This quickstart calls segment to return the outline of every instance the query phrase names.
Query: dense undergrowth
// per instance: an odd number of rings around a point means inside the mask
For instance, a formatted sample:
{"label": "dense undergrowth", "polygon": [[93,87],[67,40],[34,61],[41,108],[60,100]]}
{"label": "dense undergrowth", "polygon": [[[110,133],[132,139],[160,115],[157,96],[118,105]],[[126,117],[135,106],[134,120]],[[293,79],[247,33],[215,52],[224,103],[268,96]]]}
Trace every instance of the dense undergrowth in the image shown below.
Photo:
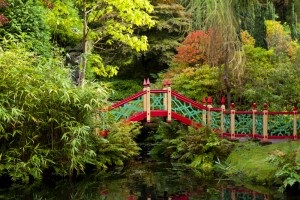
{"label": "dense undergrowth", "polygon": [[58,56],[47,59],[25,50],[21,45],[15,41],[3,47],[0,53],[0,140],[1,144],[0,151],[0,176],[6,176],[14,182],[22,182],[27,183],[33,180],[39,180],[46,176],[71,176],[85,173],[87,166],[97,172],[105,170],[112,166],[123,165],[126,160],[138,154],[139,148],[134,141],[134,137],[139,131],[139,126],[134,124],[119,124],[109,123],[110,135],[105,139],[94,133],[98,125],[96,120],[97,110],[106,106],[104,100],[107,96],[107,89],[100,83],[87,83],[84,88],[79,88],[71,81],[71,71],[63,66],[62,58]]}
{"label": "dense undergrowth", "polygon": [[227,165],[223,165],[223,169],[226,175],[239,182],[243,179],[243,184],[247,183],[253,183],[258,185],[273,186],[278,187],[281,192],[285,191],[289,187],[295,186],[300,183],[300,146],[299,142],[289,141],[290,142],[285,142],[262,146],[257,143],[251,142],[241,143],[237,144],[235,149],[229,156],[226,161]]}
{"label": "dense undergrowth", "polygon": [[219,138],[218,134],[206,128],[202,128],[196,129],[192,127],[188,127],[177,122],[173,121],[173,122],[169,124],[162,121],[156,133],[152,136],[152,140],[157,144],[151,151],[151,155],[155,156],[156,155],[163,156],[172,160],[172,162],[178,162],[183,164],[187,167],[199,170],[199,172],[206,173],[212,172],[213,168],[214,162],[220,159],[224,159],[227,157],[234,145],[234,144],[226,140]]}

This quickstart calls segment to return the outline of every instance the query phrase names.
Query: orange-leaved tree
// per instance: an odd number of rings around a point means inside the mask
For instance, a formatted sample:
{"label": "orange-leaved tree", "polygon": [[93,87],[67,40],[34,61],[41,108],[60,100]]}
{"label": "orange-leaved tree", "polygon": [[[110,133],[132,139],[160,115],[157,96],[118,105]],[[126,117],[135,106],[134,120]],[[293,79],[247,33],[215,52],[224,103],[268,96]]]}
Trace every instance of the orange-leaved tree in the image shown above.
{"label": "orange-leaved tree", "polygon": [[[9,22],[8,18],[7,18],[3,15],[0,13],[0,27]],[[6,8],[4,7],[8,6],[8,4],[6,0],[0,0],[0,10],[1,12],[1,8]]]}
{"label": "orange-leaved tree", "polygon": [[188,34],[184,41],[183,40],[182,45],[177,48],[178,53],[177,54],[174,59],[175,62],[182,63],[187,63],[193,65],[199,63],[204,64],[207,58],[207,50],[210,43],[210,35],[211,31],[207,31],[197,30]]}
{"label": "orange-leaved tree", "polygon": [[200,30],[194,31],[188,34],[184,41],[183,40],[182,45],[177,48],[178,54],[174,57],[173,61],[179,63],[185,63],[191,65],[200,64],[200,65],[204,64],[208,64],[212,66],[219,66],[224,60],[224,56],[222,52],[224,49],[223,40],[221,36],[215,28],[212,28],[206,31]]}

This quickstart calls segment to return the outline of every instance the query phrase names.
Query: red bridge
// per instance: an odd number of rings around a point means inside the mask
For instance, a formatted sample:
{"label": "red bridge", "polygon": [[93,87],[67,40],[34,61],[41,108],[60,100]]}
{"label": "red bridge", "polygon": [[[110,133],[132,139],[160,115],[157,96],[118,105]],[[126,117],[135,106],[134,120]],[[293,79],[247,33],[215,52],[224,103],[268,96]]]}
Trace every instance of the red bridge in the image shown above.
{"label": "red bridge", "polygon": [[150,123],[152,117],[165,117],[168,123],[173,119],[179,121],[189,126],[198,127],[207,126],[222,136],[226,136],[233,140],[237,137],[249,137],[254,139],[258,138],[267,143],[269,139],[288,139],[297,140],[299,136],[300,124],[299,116],[300,112],[295,109],[289,112],[271,112],[267,110],[267,104],[264,104],[264,111],[258,111],[254,102],[252,111],[236,111],[233,103],[230,110],[225,110],[225,101],[223,97],[220,108],[213,108],[212,101],[210,97],[203,99],[201,104],[178,93],[171,90],[171,85],[170,81],[164,83],[164,88],[160,90],[154,90],[150,88],[150,84],[149,79],[144,81],[144,89],[141,91],[111,106],[108,110],[109,115],[113,117],[115,121],[126,119],[133,122],[145,120]]}

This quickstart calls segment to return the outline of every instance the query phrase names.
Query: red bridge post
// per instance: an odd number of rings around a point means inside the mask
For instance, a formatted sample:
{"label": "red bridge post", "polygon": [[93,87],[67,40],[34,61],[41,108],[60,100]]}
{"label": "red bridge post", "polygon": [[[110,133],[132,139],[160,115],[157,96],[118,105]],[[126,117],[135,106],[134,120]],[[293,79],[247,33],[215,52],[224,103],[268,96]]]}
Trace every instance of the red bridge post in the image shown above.
{"label": "red bridge post", "polygon": [[224,119],[225,105],[225,100],[224,96],[222,96],[221,103],[221,135],[223,138],[223,133],[225,132],[224,125]]}
{"label": "red bridge post", "polygon": [[[164,94],[163,102],[164,108],[164,110],[167,110],[167,94]],[[164,79],[163,84],[163,90],[167,90],[167,83]]]}
{"label": "red bridge post", "polygon": [[146,84],[147,88],[146,86],[146,117],[147,123],[150,123],[151,120],[150,111],[151,108],[150,107],[151,104],[150,99],[151,99],[150,97],[151,93],[150,90],[151,92],[150,86],[150,82],[148,77]]}
{"label": "red bridge post", "polygon": [[234,103],[232,103],[231,106],[231,121],[230,126],[231,124],[230,128],[231,126],[231,134],[230,138],[231,140],[235,140],[236,139],[235,136],[235,116]]}
{"label": "red bridge post", "polygon": [[[143,96],[143,111],[146,112],[147,110],[147,96],[146,92]],[[144,78],[143,87],[143,91],[147,91],[147,83],[145,79]]]}
{"label": "red bridge post", "polygon": [[298,141],[297,134],[297,110],[295,106],[293,109],[294,116],[293,131],[293,137],[294,141]]}
{"label": "red bridge post", "polygon": [[269,142],[268,139],[268,114],[267,105],[268,104],[264,103],[263,118],[263,137],[262,141],[263,143],[268,142]]}
{"label": "red bridge post", "polygon": [[[206,117],[206,113],[204,109],[202,115],[202,120],[205,126],[207,124]],[[203,97],[202,102],[203,106],[206,106],[206,99],[207,98]]]}
{"label": "red bridge post", "polygon": [[212,105],[212,98],[209,96],[207,101],[208,105],[207,106],[208,110],[207,117],[207,124],[210,129],[211,129],[212,121],[211,111]]}
{"label": "red bridge post", "polygon": [[171,113],[172,107],[171,102],[172,104],[171,88],[171,82],[172,81],[168,80],[167,95],[167,115],[168,113],[167,118],[167,122],[170,123],[171,121]]}

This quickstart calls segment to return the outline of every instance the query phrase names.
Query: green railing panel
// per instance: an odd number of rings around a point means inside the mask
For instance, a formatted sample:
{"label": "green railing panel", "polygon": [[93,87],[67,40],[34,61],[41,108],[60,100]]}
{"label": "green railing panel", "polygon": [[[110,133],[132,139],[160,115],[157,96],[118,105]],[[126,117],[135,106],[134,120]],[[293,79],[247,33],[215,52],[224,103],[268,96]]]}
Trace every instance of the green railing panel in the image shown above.
{"label": "green railing panel", "polygon": [[300,131],[300,115],[297,115],[297,132],[299,135]]}
{"label": "green railing panel", "polygon": [[255,126],[256,124],[255,130],[256,128],[256,134],[263,135],[263,115],[259,114],[261,115],[255,115],[256,121],[255,119],[256,123]]}
{"label": "green railing panel", "polygon": [[275,114],[277,115],[268,115],[268,134],[271,136],[289,136],[293,134],[293,115]]}
{"label": "green railing panel", "polygon": [[241,191],[234,192],[227,189],[223,189],[223,194],[220,195],[220,199],[227,200],[233,200],[233,195],[236,200],[262,200],[266,199],[264,195],[265,194],[253,193],[252,192],[252,191],[239,192]]}
{"label": "green railing panel", "polygon": [[203,113],[207,113],[203,110],[200,110],[191,106],[191,104],[179,100],[175,97],[173,97],[172,100],[172,111],[173,111],[187,118],[188,118],[197,123],[201,123],[199,124],[205,125],[205,124],[202,118]]}
{"label": "green railing panel", "polygon": [[114,121],[118,121],[121,119],[128,119],[128,118],[136,113],[144,111],[143,110],[143,99],[144,98],[140,97],[138,99],[131,101],[128,103],[115,109],[110,111],[110,114],[113,116],[114,120]]}
{"label": "green railing panel", "polygon": [[212,122],[211,126],[212,130],[220,130],[221,128],[221,112],[217,112],[213,111],[211,113]]}
{"label": "green railing panel", "polygon": [[230,133],[231,123],[231,115],[229,114],[224,114],[224,132],[229,133]]}
{"label": "green railing panel", "polygon": [[251,134],[252,132],[253,118],[252,114],[236,114],[235,117],[235,133],[240,134]]}
{"label": "green railing panel", "polygon": [[151,97],[150,103],[151,101],[151,110],[166,110],[165,106],[163,105],[163,101],[165,94],[161,93],[157,93],[159,94],[151,94],[151,95],[150,99]]}

